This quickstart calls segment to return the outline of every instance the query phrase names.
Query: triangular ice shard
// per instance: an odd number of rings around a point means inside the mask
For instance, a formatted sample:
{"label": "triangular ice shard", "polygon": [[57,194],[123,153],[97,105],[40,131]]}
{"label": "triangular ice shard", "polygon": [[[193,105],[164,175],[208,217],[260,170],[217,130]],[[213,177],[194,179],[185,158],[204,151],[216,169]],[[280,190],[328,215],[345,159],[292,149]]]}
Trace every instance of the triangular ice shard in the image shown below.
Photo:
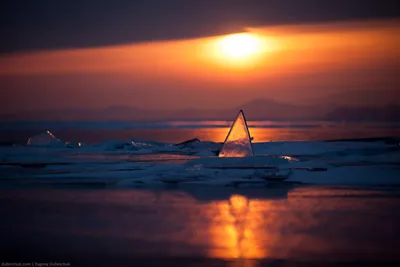
{"label": "triangular ice shard", "polygon": [[249,132],[244,114],[242,110],[240,110],[239,113],[231,127],[227,136],[225,140],[222,148],[218,156],[221,157],[239,157],[254,156],[253,149]]}

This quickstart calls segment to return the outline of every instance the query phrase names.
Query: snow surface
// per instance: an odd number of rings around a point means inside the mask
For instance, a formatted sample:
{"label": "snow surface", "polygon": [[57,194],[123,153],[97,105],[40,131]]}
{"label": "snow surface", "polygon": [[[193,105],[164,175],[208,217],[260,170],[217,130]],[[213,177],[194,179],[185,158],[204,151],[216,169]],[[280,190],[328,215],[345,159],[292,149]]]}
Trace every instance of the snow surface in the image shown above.
{"label": "snow surface", "polygon": [[63,142],[48,132],[30,138],[26,146],[0,146],[0,181],[4,183],[16,182],[27,183],[97,184],[114,187],[140,187],[157,184],[166,185],[193,184],[197,185],[246,186],[264,187],[279,183],[337,185],[385,185],[389,186],[400,185],[400,148],[397,143],[355,141],[326,142],[322,141],[302,142],[270,142],[253,144],[255,156],[239,158],[221,158],[217,156],[223,144],[196,140],[178,145],[167,143],[133,139],[125,141],[106,141],[93,145],[78,143]]}

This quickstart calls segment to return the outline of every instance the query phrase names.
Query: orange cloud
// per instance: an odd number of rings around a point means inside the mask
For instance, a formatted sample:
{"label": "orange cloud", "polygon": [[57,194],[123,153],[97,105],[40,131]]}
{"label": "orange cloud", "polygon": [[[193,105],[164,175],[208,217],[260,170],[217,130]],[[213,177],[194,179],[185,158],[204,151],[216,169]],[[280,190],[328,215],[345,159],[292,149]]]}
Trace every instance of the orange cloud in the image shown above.
{"label": "orange cloud", "polygon": [[166,42],[157,42],[108,47],[49,51],[26,53],[10,55],[0,57],[0,75],[49,75],[56,74],[109,73],[133,75],[137,80],[142,77],[167,78],[203,78],[220,79],[231,78],[233,73],[240,76],[246,75],[252,78],[265,75],[280,75],[303,72],[326,71],[339,68],[355,68],[378,64],[395,64],[399,63],[400,23],[396,19],[391,21],[336,23],[320,25],[286,26],[249,29],[249,31],[256,33],[268,41],[265,45],[266,49],[259,55],[256,63],[243,66],[239,68],[244,63],[228,61],[215,47],[218,37]]}
{"label": "orange cloud", "polygon": [[100,107],[119,104],[135,106],[143,108],[183,108],[192,107],[213,108],[221,105],[234,106],[259,98],[271,98],[279,101],[290,102],[312,101],[346,90],[398,90],[400,83],[397,73],[400,68],[400,20],[386,20],[384,21],[367,21],[251,28],[247,31],[261,39],[262,46],[256,53],[243,58],[234,59],[226,57],[221,48],[220,43],[224,36],[174,41],[152,42],[118,46],[19,53],[0,56],[0,90],[3,109],[12,110],[19,106],[26,108],[39,108],[52,105],[57,107],[84,106]]}

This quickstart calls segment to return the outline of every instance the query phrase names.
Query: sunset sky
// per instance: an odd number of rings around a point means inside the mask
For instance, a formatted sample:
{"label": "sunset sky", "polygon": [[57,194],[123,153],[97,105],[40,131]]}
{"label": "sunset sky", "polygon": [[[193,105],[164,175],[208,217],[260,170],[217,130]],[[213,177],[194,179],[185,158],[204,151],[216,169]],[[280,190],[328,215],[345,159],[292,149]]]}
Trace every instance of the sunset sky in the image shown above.
{"label": "sunset sky", "polygon": [[149,109],[203,108],[232,107],[257,99],[265,98],[285,102],[304,104],[318,103],[348,92],[382,92],[382,99],[376,99],[377,104],[384,104],[399,96],[400,42],[400,17],[393,1],[258,1],[214,0],[206,1],[148,0],[144,1],[5,1],[1,6],[0,83],[0,112],[54,108],[97,108],[120,105]]}

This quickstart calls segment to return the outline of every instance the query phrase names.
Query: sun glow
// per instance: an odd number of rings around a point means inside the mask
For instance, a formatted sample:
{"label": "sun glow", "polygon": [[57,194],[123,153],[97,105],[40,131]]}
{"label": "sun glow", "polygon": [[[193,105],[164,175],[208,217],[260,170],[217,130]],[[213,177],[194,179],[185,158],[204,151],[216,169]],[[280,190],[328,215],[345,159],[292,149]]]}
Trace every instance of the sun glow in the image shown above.
{"label": "sun glow", "polygon": [[255,54],[261,51],[261,40],[256,35],[248,33],[238,33],[240,34],[235,34],[227,36],[222,39],[219,44],[219,49],[222,54],[228,58],[233,59],[241,59]]}

